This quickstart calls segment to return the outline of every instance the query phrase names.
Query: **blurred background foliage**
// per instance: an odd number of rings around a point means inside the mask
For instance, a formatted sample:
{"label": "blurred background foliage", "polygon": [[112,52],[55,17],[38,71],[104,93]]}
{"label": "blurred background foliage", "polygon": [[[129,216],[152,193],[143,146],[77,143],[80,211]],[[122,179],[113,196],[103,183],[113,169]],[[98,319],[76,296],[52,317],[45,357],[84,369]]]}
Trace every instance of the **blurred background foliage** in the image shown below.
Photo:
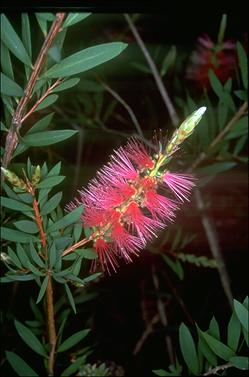
{"label": "blurred background foliage", "polygon": [[[244,56],[239,61],[238,52],[242,50],[247,54],[246,24],[243,17],[230,16],[225,23],[223,38],[219,33],[222,14],[215,15],[211,21],[203,21],[202,17],[188,29],[187,24],[178,25],[176,15],[157,15],[139,14],[133,16],[133,21],[159,71],[162,80],[181,120],[199,106],[207,106],[208,110],[197,130],[178,153],[171,166],[182,171],[187,171],[202,152],[207,153],[206,159],[195,170],[204,199],[205,210],[211,217],[230,279],[233,296],[242,302],[246,295],[248,258],[247,249],[248,243],[247,218],[248,214],[247,119],[241,118],[237,123],[215,147],[210,149],[210,145],[231,120],[245,100],[246,89],[241,66]],[[213,313],[221,325],[221,333],[225,329],[230,316],[230,307],[219,278],[217,262],[211,252],[201,220],[202,214],[193,198],[178,214],[175,224],[171,225],[131,265],[123,265],[116,274],[94,282],[88,289],[77,288],[75,301],[78,306],[77,315],[67,313],[67,336],[76,331],[78,321],[93,329],[88,338],[94,349],[87,360],[92,364],[79,371],[79,375],[97,375],[93,365],[100,365],[102,375],[108,375],[107,367],[112,368],[112,375],[153,375],[152,369],[165,368],[170,364],[168,337],[174,349],[178,349],[178,331],[181,321],[192,325],[194,320],[200,328],[207,328]],[[57,101],[39,112],[33,113],[21,129],[21,137],[43,116],[53,111],[54,115],[50,129],[70,128],[78,131],[78,135],[54,146],[32,148],[17,157],[12,164],[13,171],[19,171],[26,163],[28,155],[35,166],[45,160],[50,168],[62,160],[62,174],[67,177],[61,185],[63,192],[63,204],[68,203],[81,187],[86,185],[116,147],[124,143],[128,137],[137,133],[130,113],[135,114],[146,140],[151,141],[155,130],[161,130],[163,135],[171,135],[174,128],[144,56],[122,14],[92,14],[82,22],[72,25],[66,36],[62,51],[56,46],[50,50],[48,66],[80,49],[101,43],[120,41],[128,43],[127,49],[116,58],[94,69],[79,75],[80,81],[77,85],[61,93]],[[208,82],[205,88],[200,80],[191,57],[198,47],[198,38],[206,33],[215,44],[219,38],[234,42],[234,47],[230,52],[234,59],[233,70],[225,77],[205,66]],[[27,316],[32,286],[27,283],[27,290],[18,284],[4,287],[4,296],[1,319],[7,348],[14,342],[17,349],[21,347],[28,353],[14,333],[9,321],[17,315],[23,320],[32,319]],[[30,15],[34,56],[37,55],[50,21]],[[18,19],[11,13],[9,19],[18,31],[21,27]],[[191,64],[197,75],[189,79],[187,73]],[[21,86],[25,80],[21,72],[16,78]],[[166,323],[161,316],[162,305],[166,313]],[[13,58],[18,73],[19,62]],[[5,372],[9,373],[8,366],[4,364]],[[59,356],[58,363],[64,365]],[[71,354],[72,361],[77,354]]]}

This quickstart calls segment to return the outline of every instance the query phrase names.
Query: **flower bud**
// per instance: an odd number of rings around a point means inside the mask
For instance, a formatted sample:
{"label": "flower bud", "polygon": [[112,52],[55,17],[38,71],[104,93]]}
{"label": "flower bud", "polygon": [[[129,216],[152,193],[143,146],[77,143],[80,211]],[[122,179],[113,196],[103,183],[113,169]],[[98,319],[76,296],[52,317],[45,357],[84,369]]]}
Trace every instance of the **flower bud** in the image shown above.
{"label": "flower bud", "polygon": [[6,178],[13,186],[23,190],[27,191],[27,186],[25,182],[14,173],[9,170],[2,167],[1,168],[1,169],[3,173]]}
{"label": "flower bud", "polygon": [[32,177],[32,184],[35,188],[40,181],[41,177],[41,170],[39,164],[37,167],[36,165],[35,171]]}

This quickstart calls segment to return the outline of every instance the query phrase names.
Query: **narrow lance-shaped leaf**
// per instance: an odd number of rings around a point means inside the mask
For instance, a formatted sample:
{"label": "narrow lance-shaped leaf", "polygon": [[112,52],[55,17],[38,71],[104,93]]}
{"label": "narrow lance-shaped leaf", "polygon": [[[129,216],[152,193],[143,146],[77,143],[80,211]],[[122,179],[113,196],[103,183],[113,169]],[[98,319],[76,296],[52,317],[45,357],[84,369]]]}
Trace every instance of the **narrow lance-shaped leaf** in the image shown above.
{"label": "narrow lance-shaped leaf", "polygon": [[42,216],[46,215],[50,213],[57,207],[60,202],[62,198],[62,192],[58,192],[58,193],[53,196],[53,197],[49,199],[41,209],[41,214]]}
{"label": "narrow lance-shaped leaf", "polygon": [[29,65],[27,66],[32,66],[32,64],[27,52],[22,42],[12,26],[5,15],[1,13],[1,39],[3,42],[12,53],[20,60],[25,64]]}
{"label": "narrow lance-shaped leaf", "polygon": [[115,57],[121,53],[127,46],[127,44],[120,42],[114,42],[93,46],[76,53],[62,60],[57,64],[50,68],[45,74],[48,77],[54,78],[70,76],[74,74],[80,73],[88,70],[109,60]]}
{"label": "narrow lance-shaped leaf", "polygon": [[62,28],[65,28],[73,25],[79,22],[88,17],[92,13],[69,13],[63,24]]}
{"label": "narrow lance-shaped leaf", "polygon": [[77,133],[77,131],[71,130],[54,130],[56,131],[39,132],[30,134],[26,134],[21,140],[22,143],[27,145],[28,146],[42,146],[51,145],[60,142],[69,138]]}
{"label": "narrow lance-shaped leaf", "polygon": [[79,220],[83,210],[83,206],[79,206],[79,207],[75,209],[52,225],[48,228],[49,233],[50,232],[64,228],[69,225],[72,224],[78,220]]}
{"label": "narrow lance-shaped leaf", "polygon": [[48,285],[48,281],[49,277],[47,276],[46,276],[43,281],[41,286],[40,289],[36,303],[37,304],[41,301],[46,291],[47,285]]}
{"label": "narrow lance-shaped leaf", "polygon": [[33,240],[34,241],[38,240],[33,236],[29,234],[24,234],[24,233],[10,228],[2,227],[1,228],[1,235],[2,239],[4,239],[10,241],[24,243],[28,243]]}
{"label": "narrow lance-shaped leaf", "polygon": [[236,352],[238,347],[241,331],[241,325],[235,313],[236,312],[233,312],[230,320],[228,325],[227,334],[227,344],[232,350]]}
{"label": "narrow lance-shaped leaf", "polygon": [[67,284],[65,284],[65,288],[67,295],[68,299],[73,310],[76,315],[76,309],[73,296],[70,290],[70,289]]}
{"label": "narrow lance-shaped leaf", "polygon": [[28,233],[34,234],[38,232],[39,230],[37,224],[35,222],[27,220],[19,220],[21,221],[14,222],[14,224],[18,230]]}
{"label": "narrow lance-shaped leaf", "polygon": [[43,345],[38,339],[31,331],[31,330],[19,322],[20,321],[15,320],[15,326],[18,333],[25,343],[34,351],[40,355],[45,356],[47,356],[46,351]]}
{"label": "narrow lance-shaped leaf", "polygon": [[43,109],[53,104],[58,99],[58,95],[53,94],[48,96],[37,106],[37,107],[35,111],[38,111]]}
{"label": "narrow lance-shaped leaf", "polygon": [[74,334],[65,340],[59,347],[57,351],[58,352],[63,352],[71,348],[87,336],[90,331],[90,329],[87,329],[80,331]]}
{"label": "narrow lance-shaped leaf", "polygon": [[194,342],[191,334],[189,330],[186,325],[183,322],[180,326],[179,331],[179,337],[180,345],[183,357],[188,367],[193,373],[193,374],[198,375],[199,371],[199,364],[196,350]]}
{"label": "narrow lance-shaped leaf", "polygon": [[200,331],[201,336],[204,338],[211,349],[216,355],[223,359],[227,361],[232,357],[236,355],[235,354],[233,350],[221,342],[205,332]]}
{"label": "narrow lance-shaped leaf", "polygon": [[23,96],[23,89],[15,82],[5,75],[6,74],[1,73],[1,79],[0,77],[1,83],[1,93],[6,95],[9,96],[19,97]]}
{"label": "narrow lance-shaped leaf", "polygon": [[29,206],[25,204],[14,199],[7,198],[5,197],[1,197],[1,205],[4,207],[18,211],[24,212],[28,211],[32,211],[33,209]]}
{"label": "narrow lance-shaped leaf", "polygon": [[239,65],[241,70],[241,75],[243,84],[245,89],[249,88],[248,87],[248,67],[247,56],[243,47],[240,42],[237,42],[237,49],[239,61]]}
{"label": "narrow lance-shaped leaf", "polygon": [[6,352],[6,357],[8,361],[13,369],[17,374],[19,376],[35,377],[38,376],[37,372],[34,371],[21,357],[13,352],[7,351]]}
{"label": "narrow lance-shaped leaf", "polygon": [[238,301],[236,300],[234,300],[234,309],[237,316],[241,324],[245,329],[248,334],[248,324],[249,312],[245,306]]}
{"label": "narrow lance-shaped leaf", "polygon": [[2,41],[1,43],[1,66],[4,74],[14,81],[14,76],[10,54],[8,49]]}

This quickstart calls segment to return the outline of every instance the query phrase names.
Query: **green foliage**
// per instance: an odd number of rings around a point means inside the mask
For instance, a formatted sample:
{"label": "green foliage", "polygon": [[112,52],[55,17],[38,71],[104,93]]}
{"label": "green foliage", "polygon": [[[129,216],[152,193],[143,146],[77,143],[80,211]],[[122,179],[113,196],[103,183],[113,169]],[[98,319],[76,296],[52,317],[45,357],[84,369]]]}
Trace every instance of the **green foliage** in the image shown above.
{"label": "green foliage", "polygon": [[[218,367],[220,363],[224,365],[224,361],[229,363],[237,369],[247,370],[249,366],[248,363],[248,357],[240,355],[241,350],[240,341],[242,346],[248,335],[248,329],[244,326],[248,326],[248,322],[249,314],[246,305],[248,298],[247,296],[243,303],[242,303],[234,299],[234,306],[232,314],[227,327],[227,343],[220,340],[220,327],[214,316],[212,319],[208,330],[202,332],[196,324],[198,340],[195,342],[187,326],[183,323],[179,326],[179,339],[180,347],[183,359],[189,371],[188,375],[201,375],[213,368]],[[179,366],[178,359],[175,366],[170,366],[170,372],[161,369],[152,371],[157,375],[162,376],[172,376],[176,375],[180,376],[184,370],[183,366]],[[247,332],[243,333],[240,329],[244,327]],[[204,358],[205,363],[201,362]]]}
{"label": "green foliage", "polygon": [[57,352],[63,352],[71,348],[86,337],[90,331],[90,329],[87,329],[80,331],[72,335],[68,338],[62,343],[60,345],[58,349],[57,348]]}
{"label": "green foliage", "polygon": [[30,376],[35,377],[39,375],[22,359],[22,358],[14,352],[6,351],[6,357],[8,361],[16,373],[20,376]]}
{"label": "green foliage", "polygon": [[113,58],[120,54],[127,46],[127,44],[119,42],[113,42],[90,47],[86,49],[76,53],[62,60],[57,64],[52,67],[45,73],[45,77],[54,78],[71,76],[72,75],[84,72]]}

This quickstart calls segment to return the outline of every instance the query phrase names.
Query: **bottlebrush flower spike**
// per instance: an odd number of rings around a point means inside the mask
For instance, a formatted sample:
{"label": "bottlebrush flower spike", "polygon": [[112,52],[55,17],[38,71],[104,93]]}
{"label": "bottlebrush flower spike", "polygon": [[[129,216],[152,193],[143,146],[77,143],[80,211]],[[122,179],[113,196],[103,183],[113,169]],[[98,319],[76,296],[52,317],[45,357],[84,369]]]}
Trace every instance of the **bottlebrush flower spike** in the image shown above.
{"label": "bottlebrush flower spike", "polygon": [[[183,202],[188,199],[194,184],[194,177],[189,174],[172,173],[164,167],[180,143],[192,133],[194,128],[207,108],[202,107],[191,115],[187,119],[173,135],[163,152],[160,144],[158,144],[158,153],[152,152],[142,142],[132,139],[124,147],[120,147],[111,157],[109,162],[97,172],[97,178],[92,179],[86,189],[79,190],[79,197],[65,207],[69,211],[83,204],[85,209],[81,219],[84,227],[90,228],[91,234],[89,240],[93,242],[93,246],[99,258],[93,262],[92,269],[96,268],[99,260],[101,267],[109,273],[117,270],[119,258],[131,263],[133,255],[138,256],[140,251],[166,224],[174,219],[176,211]],[[77,248],[73,246],[63,252],[63,256]],[[77,247],[81,246],[79,241]]]}

